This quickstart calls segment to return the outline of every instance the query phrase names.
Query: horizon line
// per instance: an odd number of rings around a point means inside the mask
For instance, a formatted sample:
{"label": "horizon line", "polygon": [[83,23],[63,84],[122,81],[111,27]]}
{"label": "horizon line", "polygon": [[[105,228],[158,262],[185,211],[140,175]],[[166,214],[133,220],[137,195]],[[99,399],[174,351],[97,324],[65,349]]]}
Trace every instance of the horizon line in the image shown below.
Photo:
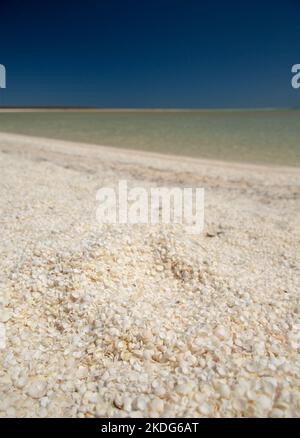
{"label": "horizon line", "polygon": [[82,110],[86,111],[105,112],[122,112],[153,111],[162,112],[167,111],[171,112],[182,111],[194,112],[223,111],[266,111],[299,110],[300,107],[219,107],[209,108],[201,107],[197,108],[179,107],[114,107],[105,107],[83,106],[0,106],[0,111],[11,110],[31,110],[72,111],[78,111]]}

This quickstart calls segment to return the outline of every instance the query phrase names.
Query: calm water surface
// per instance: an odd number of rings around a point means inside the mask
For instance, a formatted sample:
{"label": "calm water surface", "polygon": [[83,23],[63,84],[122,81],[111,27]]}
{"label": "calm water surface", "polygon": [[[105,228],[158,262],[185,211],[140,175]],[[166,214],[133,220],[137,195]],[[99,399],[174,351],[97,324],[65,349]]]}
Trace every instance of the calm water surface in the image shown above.
{"label": "calm water surface", "polygon": [[241,161],[300,166],[300,110],[272,111],[208,111],[144,112],[140,111],[132,112],[64,112],[0,113],[0,131],[17,133],[82,142],[101,144],[134,149],[232,161]]}

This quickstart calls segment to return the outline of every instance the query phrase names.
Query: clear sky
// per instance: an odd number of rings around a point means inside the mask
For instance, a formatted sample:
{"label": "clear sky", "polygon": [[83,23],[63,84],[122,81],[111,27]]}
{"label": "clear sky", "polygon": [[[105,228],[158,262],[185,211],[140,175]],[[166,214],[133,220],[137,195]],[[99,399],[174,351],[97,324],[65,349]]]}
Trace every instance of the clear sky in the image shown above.
{"label": "clear sky", "polygon": [[0,64],[5,64],[7,71],[7,90],[0,89],[0,106],[74,106],[158,108],[291,107],[300,107],[300,89],[294,90],[291,86],[291,66],[300,62],[300,0],[205,1],[197,0],[126,0],[26,1],[4,0],[0,6]]}

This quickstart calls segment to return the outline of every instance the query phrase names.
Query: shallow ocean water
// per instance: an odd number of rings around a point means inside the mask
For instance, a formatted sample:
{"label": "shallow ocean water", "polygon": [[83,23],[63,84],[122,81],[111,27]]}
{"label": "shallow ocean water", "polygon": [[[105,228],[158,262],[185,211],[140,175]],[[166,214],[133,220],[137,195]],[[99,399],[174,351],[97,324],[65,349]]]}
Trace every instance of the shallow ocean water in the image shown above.
{"label": "shallow ocean water", "polygon": [[228,111],[113,111],[89,112],[80,110],[75,112],[62,111],[54,112],[22,112],[0,113],[0,131],[17,133],[82,142],[92,143],[172,154],[223,160],[243,162],[264,163],[300,166],[300,110],[266,110]]}

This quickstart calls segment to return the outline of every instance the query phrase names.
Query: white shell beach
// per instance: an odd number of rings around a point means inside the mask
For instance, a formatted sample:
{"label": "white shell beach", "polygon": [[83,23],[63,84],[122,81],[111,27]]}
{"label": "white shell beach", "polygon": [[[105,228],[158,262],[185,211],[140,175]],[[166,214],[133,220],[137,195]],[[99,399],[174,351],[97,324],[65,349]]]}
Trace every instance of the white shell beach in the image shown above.
{"label": "white shell beach", "polygon": [[[1,283],[1,333],[5,335],[0,351],[0,415],[23,417],[276,417],[300,416],[300,218],[300,168],[230,163],[172,156],[4,133],[0,133],[1,199],[1,239],[0,243]],[[205,226],[203,234],[194,236],[184,233],[181,226],[151,225],[98,226],[95,215],[95,193],[100,186],[116,186],[121,179],[126,179],[131,186],[205,187]]]}

